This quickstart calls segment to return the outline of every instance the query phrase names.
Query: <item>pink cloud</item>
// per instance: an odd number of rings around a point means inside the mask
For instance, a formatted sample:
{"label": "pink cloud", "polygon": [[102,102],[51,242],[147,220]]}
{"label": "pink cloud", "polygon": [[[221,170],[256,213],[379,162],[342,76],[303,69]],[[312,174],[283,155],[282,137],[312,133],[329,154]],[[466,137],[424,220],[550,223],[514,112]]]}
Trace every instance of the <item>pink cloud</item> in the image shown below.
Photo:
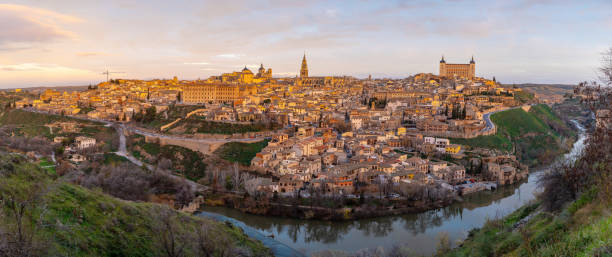
{"label": "pink cloud", "polygon": [[75,36],[72,32],[66,30],[61,26],[65,24],[81,22],[80,18],[62,14],[47,10],[20,5],[8,4],[0,4],[0,44],[4,44],[13,42],[44,42],[62,38],[67,38]]}

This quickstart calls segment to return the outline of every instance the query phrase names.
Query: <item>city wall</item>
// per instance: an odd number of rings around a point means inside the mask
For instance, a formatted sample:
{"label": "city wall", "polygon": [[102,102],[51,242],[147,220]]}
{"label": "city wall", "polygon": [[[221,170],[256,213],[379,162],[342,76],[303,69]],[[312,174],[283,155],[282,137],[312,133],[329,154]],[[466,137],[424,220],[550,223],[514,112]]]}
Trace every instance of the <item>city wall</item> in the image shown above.
{"label": "city wall", "polygon": [[161,145],[174,145],[184,147],[191,150],[200,152],[204,154],[211,154],[222,145],[226,142],[214,143],[205,143],[193,141],[186,139],[177,139],[160,137],[150,136],[145,136],[145,141],[151,143],[157,143]]}

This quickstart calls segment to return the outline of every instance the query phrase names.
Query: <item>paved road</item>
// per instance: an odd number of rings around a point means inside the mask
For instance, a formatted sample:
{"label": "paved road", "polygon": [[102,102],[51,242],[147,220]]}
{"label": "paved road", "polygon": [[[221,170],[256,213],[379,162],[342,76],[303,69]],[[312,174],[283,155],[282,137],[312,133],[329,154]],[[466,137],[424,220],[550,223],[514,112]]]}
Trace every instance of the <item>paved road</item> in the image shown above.
{"label": "paved road", "polygon": [[[127,151],[126,142],[126,138],[124,132],[125,127],[124,124],[120,124],[122,125],[114,126],[120,138],[120,142],[119,149],[115,154],[122,156],[126,158],[133,163],[137,165],[142,167],[144,164],[139,160],[133,156]],[[150,170],[153,170],[153,166],[146,164],[145,167]]]}
{"label": "paved road", "polygon": [[[151,171],[155,171],[155,167],[153,165],[142,162],[133,156],[127,151],[126,143],[126,139],[124,131],[129,129],[122,123],[106,121],[107,120],[92,119],[84,117],[70,115],[66,115],[66,116],[77,119],[103,123],[107,126],[111,126],[115,128],[120,138],[120,142],[119,149],[115,154],[122,156],[126,158],[131,162],[141,167],[145,166],[144,167]],[[176,175],[170,174],[170,175],[186,182],[195,191],[199,191],[206,190],[209,188],[195,182]],[[44,114],[50,114],[50,113],[33,109],[24,109],[24,110]],[[149,134],[156,135],[158,134],[150,133]]]}
{"label": "paved road", "polygon": [[[486,132],[494,128],[495,128],[495,124],[490,120],[490,116],[495,113],[510,110],[520,108],[522,108],[522,106],[515,106],[517,107],[508,108],[491,112],[485,113],[483,116],[484,121],[485,119],[486,124],[485,128],[484,128],[480,131],[485,132]],[[533,106],[533,105],[534,104],[530,105]]]}
{"label": "paved road", "polygon": [[485,113],[483,116],[484,121],[485,119],[486,124],[485,128],[482,129],[481,132],[487,132],[495,128],[495,124],[491,121],[490,116],[495,113],[504,111],[517,108],[521,108],[519,107],[514,107],[512,108],[508,108],[491,112]]}
{"label": "paved road", "polygon": [[485,128],[484,128],[480,131],[484,132],[487,132],[494,128],[495,127],[494,123],[490,120],[490,115],[495,112],[491,112],[483,115],[483,119],[485,120],[486,124]]}

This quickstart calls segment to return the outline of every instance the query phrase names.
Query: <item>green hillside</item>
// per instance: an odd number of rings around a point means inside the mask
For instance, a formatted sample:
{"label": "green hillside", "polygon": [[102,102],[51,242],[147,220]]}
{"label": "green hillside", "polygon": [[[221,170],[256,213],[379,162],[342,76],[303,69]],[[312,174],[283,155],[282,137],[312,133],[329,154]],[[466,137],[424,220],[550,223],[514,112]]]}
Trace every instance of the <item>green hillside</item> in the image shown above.
{"label": "green hillside", "polygon": [[531,165],[536,165],[550,162],[561,153],[565,151],[564,138],[572,138],[576,136],[571,128],[566,124],[546,105],[541,104],[534,106],[527,112],[520,108],[505,111],[496,113],[491,116],[491,120],[496,124],[497,128],[496,134],[487,136],[481,136],[470,139],[464,139],[456,138],[450,140],[454,143],[465,145],[472,147],[493,148],[508,152],[514,153],[525,163]]}
{"label": "green hillside", "polygon": [[612,157],[611,130],[591,130],[580,157],[573,162],[557,165],[538,176],[538,192],[537,199],[502,219],[488,220],[482,228],[470,231],[467,239],[456,248],[449,251],[443,250],[438,252],[437,256],[459,257],[468,256],[536,256],[540,257],[549,256],[612,256],[612,189]]}
{"label": "green hillside", "polygon": [[[536,202],[525,206],[504,218],[497,220],[490,220],[480,229],[471,230],[469,237],[464,241],[462,246],[442,256],[455,257],[471,256],[475,257],[484,256],[584,256],[612,256],[612,218],[609,214],[610,209],[600,202],[594,202],[592,195],[585,194],[579,199],[571,204],[559,214],[544,212],[540,211]],[[520,227],[516,227],[522,219],[524,224]]]}
{"label": "green hillside", "polygon": [[243,165],[248,166],[250,165],[251,161],[261,150],[267,146],[269,140],[265,140],[253,143],[232,142],[226,143],[217,149],[214,153],[224,159],[233,162],[237,162]]}
{"label": "green hillside", "polygon": [[[111,127],[106,127],[104,123],[82,120],[60,115],[50,114],[45,114],[26,111],[18,109],[12,109],[0,114],[0,124],[6,132],[13,133],[18,136],[22,136],[30,138],[35,137],[43,137],[49,140],[59,136],[67,137],[72,139],[77,136],[82,136],[93,137],[99,142],[103,142],[107,143],[103,150],[108,151],[116,151],[119,144],[115,129]],[[51,129],[45,125],[54,123],[57,122],[69,122],[77,124],[78,132],[65,132],[55,128]]]}
{"label": "green hillside", "polygon": [[[0,255],[5,256],[235,256],[244,253],[255,256],[271,256],[270,252],[258,241],[248,238],[239,228],[205,219],[179,213],[165,206],[148,203],[139,203],[120,200],[109,196],[99,191],[93,191],[54,178],[36,165],[17,155],[1,154],[0,159],[0,228],[0,236],[5,240],[0,243]],[[172,255],[168,252],[179,253],[183,254]]]}

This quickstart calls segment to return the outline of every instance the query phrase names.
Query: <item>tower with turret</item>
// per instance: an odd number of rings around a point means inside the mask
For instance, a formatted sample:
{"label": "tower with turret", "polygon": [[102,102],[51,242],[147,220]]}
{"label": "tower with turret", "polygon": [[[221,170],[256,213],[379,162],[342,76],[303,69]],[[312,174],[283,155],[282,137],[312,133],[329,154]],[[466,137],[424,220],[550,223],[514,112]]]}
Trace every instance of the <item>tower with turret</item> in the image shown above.
{"label": "tower with turret", "polygon": [[442,55],[439,66],[439,75],[443,77],[452,77],[456,76],[465,78],[469,79],[473,79],[475,76],[475,61],[473,56],[468,64],[455,64],[447,63]]}
{"label": "tower with turret", "polygon": [[444,58],[444,57],[443,55],[440,61],[439,70],[439,75],[441,76],[445,76],[446,72],[446,62]]}

